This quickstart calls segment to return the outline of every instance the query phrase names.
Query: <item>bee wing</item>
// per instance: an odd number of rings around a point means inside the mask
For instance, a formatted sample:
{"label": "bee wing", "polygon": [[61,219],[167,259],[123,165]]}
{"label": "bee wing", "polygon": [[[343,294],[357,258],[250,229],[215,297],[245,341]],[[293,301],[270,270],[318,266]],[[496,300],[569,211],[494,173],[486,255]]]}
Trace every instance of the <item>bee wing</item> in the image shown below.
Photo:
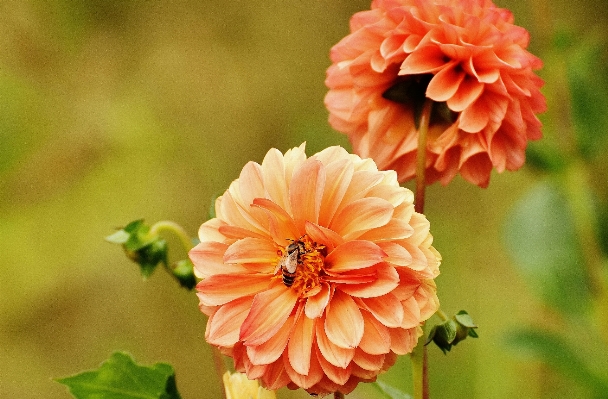
{"label": "bee wing", "polygon": [[294,251],[284,256],[283,257],[279,263],[279,267],[284,267],[287,272],[289,273],[293,273],[296,271],[297,265],[298,255],[298,251]]}

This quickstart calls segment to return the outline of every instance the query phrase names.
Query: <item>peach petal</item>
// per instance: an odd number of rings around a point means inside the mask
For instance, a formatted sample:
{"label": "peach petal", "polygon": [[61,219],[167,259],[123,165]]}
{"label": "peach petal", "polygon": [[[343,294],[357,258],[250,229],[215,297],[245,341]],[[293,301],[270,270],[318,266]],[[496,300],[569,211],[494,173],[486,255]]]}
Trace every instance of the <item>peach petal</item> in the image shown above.
{"label": "peach petal", "polygon": [[335,218],[330,227],[334,231],[344,237],[345,240],[354,239],[369,230],[385,225],[390,221],[393,214],[394,207],[386,200],[379,198],[369,197],[371,198],[363,198],[355,201],[343,208]]}
{"label": "peach petal", "polygon": [[286,386],[291,380],[284,367],[282,358],[268,365],[264,374],[261,378],[263,384],[267,389],[272,390],[277,390],[281,388]]}
{"label": "peach petal", "polygon": [[414,233],[414,230],[407,221],[400,218],[393,217],[387,224],[370,230],[358,237],[358,239],[372,241],[376,242],[398,240],[408,238]]}
{"label": "peach petal", "polygon": [[276,263],[278,260],[277,249],[270,240],[247,237],[236,242],[229,246],[224,255],[224,263]]}
{"label": "peach petal", "polygon": [[261,378],[265,373],[267,369],[267,365],[255,365],[245,356],[243,359],[243,363],[248,380],[249,379],[255,380]]}
{"label": "peach petal", "polygon": [[465,73],[460,68],[457,64],[451,63],[453,64],[448,64],[432,78],[427,88],[426,96],[431,99],[438,102],[444,102],[451,98],[458,90],[461,83],[465,77]]}
{"label": "peach petal", "polygon": [[446,63],[443,52],[434,46],[427,46],[422,48],[417,49],[407,57],[400,67],[399,75],[411,75],[435,72],[444,66]]}
{"label": "peach petal", "polygon": [[207,221],[200,226],[198,233],[198,237],[200,242],[214,241],[218,242],[222,242],[226,237],[219,232],[219,228],[226,223],[216,217]]}
{"label": "peach petal", "polygon": [[337,290],[331,299],[326,311],[325,328],[325,332],[330,341],[336,345],[343,348],[355,348],[361,341],[363,334],[363,318],[358,306],[351,297]]}
{"label": "peach petal", "polygon": [[233,264],[225,264],[223,261],[223,257],[224,253],[228,247],[228,245],[218,242],[203,242],[198,244],[190,250],[189,257],[193,264],[195,274],[200,278],[206,278],[216,274],[221,274],[242,273],[246,271],[242,266]]}
{"label": "peach petal", "polygon": [[404,314],[403,313],[403,308],[399,300],[393,294],[389,293],[379,297],[363,298],[359,300],[363,304],[363,308],[370,312],[383,324],[388,327],[400,327],[403,321]]}
{"label": "peach petal", "polygon": [[328,253],[332,252],[336,246],[343,244],[345,242],[343,238],[332,230],[319,225],[313,223],[307,222],[305,226],[306,232],[313,241],[322,244],[326,246]]}
{"label": "peach petal", "polygon": [[235,226],[226,225],[222,225],[216,230],[224,236],[229,239],[240,239],[249,237],[254,238],[267,239],[267,236],[239,227]]}
{"label": "peach petal", "polygon": [[363,268],[379,263],[386,254],[377,244],[369,241],[348,241],[336,247],[325,259],[325,268],[333,273]]}
{"label": "peach petal", "polygon": [[225,304],[240,297],[252,295],[267,289],[271,281],[268,275],[252,274],[218,274],[205,279],[199,282],[196,287],[200,301],[207,306],[215,306]]}
{"label": "peach petal", "polygon": [[310,365],[309,370],[307,374],[301,374],[294,370],[290,361],[286,353],[283,357],[283,362],[285,369],[287,373],[291,379],[297,386],[302,388],[307,389],[313,386],[319,382],[324,376],[323,371],[318,361],[316,356],[310,356]]}
{"label": "peach petal", "polygon": [[305,314],[301,313],[295,325],[288,344],[288,359],[293,369],[298,373],[304,375],[308,375],[310,370],[312,349],[315,325],[315,320],[308,318]]}
{"label": "peach petal", "polygon": [[270,199],[274,202],[281,208],[288,212],[292,211],[288,199],[288,187],[285,175],[285,167],[283,154],[278,150],[274,148],[268,151],[262,162],[262,169],[264,185]]}
{"label": "peach petal", "polygon": [[364,334],[359,346],[366,353],[373,355],[385,354],[390,351],[391,341],[389,329],[381,323],[372,315],[366,311],[361,311],[364,319]]}
{"label": "peach petal", "polygon": [[247,355],[249,358],[252,364],[259,365],[264,365],[272,363],[279,359],[287,346],[295,320],[294,316],[290,316],[284,325],[282,325],[278,332],[267,341],[259,345],[254,346],[250,345],[246,346]]}
{"label": "peach petal", "polygon": [[401,245],[395,242],[380,242],[378,244],[387,255],[384,259],[385,262],[391,263],[397,266],[407,266],[411,264],[413,260],[413,258],[409,251],[408,251]]}
{"label": "peach petal", "polygon": [[354,173],[354,166],[349,159],[340,159],[326,166],[326,183],[321,204],[319,218],[319,225],[329,226],[340,204],[342,199],[348,188]]}
{"label": "peach petal", "polygon": [[487,125],[490,119],[489,111],[486,105],[483,101],[483,96],[480,97],[472,104],[469,107],[462,111],[458,120],[458,127],[462,130],[469,133],[478,133]]}
{"label": "peach petal", "polygon": [[447,100],[447,104],[450,109],[455,112],[461,112],[468,107],[482,95],[485,85],[477,80],[467,77],[461,83],[457,92]]}
{"label": "peach petal", "polygon": [[404,312],[403,322],[400,327],[406,329],[415,327],[420,325],[421,318],[420,309],[416,300],[412,296],[406,300],[402,302]]}
{"label": "peach petal", "polygon": [[325,332],[325,318],[322,318],[316,325],[316,342],[322,355],[328,362],[337,367],[342,368],[346,368],[351,361],[354,355],[354,348],[342,348],[334,344],[327,336]]}
{"label": "peach petal", "polygon": [[375,279],[369,282],[365,281],[358,284],[342,284],[336,287],[350,296],[363,298],[378,297],[387,294],[396,288],[399,284],[399,276],[394,267],[384,262],[375,266],[374,268],[376,272]]}
{"label": "peach petal", "polygon": [[238,341],[239,329],[248,314],[253,300],[253,296],[239,298],[219,308],[208,321],[206,335],[206,339],[210,344],[227,347],[234,345]]}
{"label": "peach petal", "polygon": [[240,332],[240,339],[247,345],[258,345],[265,342],[278,331],[288,318],[294,308],[298,297],[296,293],[280,283],[267,290],[255,295],[249,315],[242,324]]}
{"label": "peach petal", "polygon": [[385,359],[385,354],[373,355],[365,352],[358,347],[355,351],[355,355],[353,359],[353,362],[360,367],[365,370],[373,371],[377,371],[381,370]]}
{"label": "peach petal", "polygon": [[245,205],[251,204],[256,197],[265,197],[266,192],[263,180],[263,175],[262,168],[259,164],[249,161],[242,170],[238,180],[239,184],[239,191],[242,203]]}
{"label": "peach petal", "polygon": [[345,368],[337,367],[329,362],[321,353],[319,348],[315,344],[315,353],[321,367],[328,378],[333,382],[339,385],[343,385],[347,382],[351,375],[350,370],[350,365]]}
{"label": "peach petal", "polygon": [[419,327],[410,329],[394,328],[389,329],[391,337],[391,350],[398,355],[404,355],[412,352],[418,341],[419,336],[418,331],[423,332]]}
{"label": "peach petal", "polygon": [[305,313],[308,318],[312,319],[319,318],[323,313],[326,307],[329,302],[330,296],[330,286],[326,283],[321,283],[321,288],[319,292],[315,295],[308,298],[305,305]]}
{"label": "peach petal", "polygon": [[271,200],[263,198],[256,198],[253,202],[252,206],[258,207],[267,211],[269,218],[270,230],[271,234],[277,245],[285,245],[285,240],[288,238],[297,239],[301,235],[292,217],[282,208]]}
{"label": "peach petal", "polygon": [[325,173],[323,165],[320,161],[310,158],[301,167],[294,171],[293,177],[289,189],[289,196],[296,225],[300,231],[304,231],[304,225],[306,221],[317,223],[320,210],[321,201],[325,185]]}

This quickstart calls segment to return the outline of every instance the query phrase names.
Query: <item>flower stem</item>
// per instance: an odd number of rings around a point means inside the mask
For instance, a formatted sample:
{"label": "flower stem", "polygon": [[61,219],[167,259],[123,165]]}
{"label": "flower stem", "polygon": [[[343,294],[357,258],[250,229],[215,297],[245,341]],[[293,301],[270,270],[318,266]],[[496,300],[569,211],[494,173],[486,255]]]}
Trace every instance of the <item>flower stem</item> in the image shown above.
{"label": "flower stem", "polygon": [[171,232],[177,236],[180,240],[186,252],[190,251],[193,247],[193,243],[190,237],[184,229],[178,224],[172,221],[159,221],[152,226],[150,230],[150,235],[156,235],[162,231],[167,231]]}
{"label": "flower stem", "polygon": [[449,319],[447,315],[439,308],[435,313],[438,317],[442,319],[442,321],[447,321]]}
{"label": "flower stem", "polygon": [[416,212],[423,213],[424,208],[426,181],[425,175],[426,169],[426,149],[427,137],[433,101],[429,99],[426,99],[421,113],[418,137],[416,176],[415,207]]}
{"label": "flower stem", "polygon": [[344,397],[345,397],[343,393],[336,391],[334,394],[334,399],[344,399]]}
{"label": "flower stem", "polygon": [[[425,176],[426,168],[426,149],[427,137],[431,114],[433,101],[427,98],[421,111],[418,139],[416,177],[415,206],[416,212],[423,213],[424,209],[426,180]],[[418,342],[411,355],[414,391],[414,399],[429,399],[429,393],[427,355],[427,350],[423,337]]]}

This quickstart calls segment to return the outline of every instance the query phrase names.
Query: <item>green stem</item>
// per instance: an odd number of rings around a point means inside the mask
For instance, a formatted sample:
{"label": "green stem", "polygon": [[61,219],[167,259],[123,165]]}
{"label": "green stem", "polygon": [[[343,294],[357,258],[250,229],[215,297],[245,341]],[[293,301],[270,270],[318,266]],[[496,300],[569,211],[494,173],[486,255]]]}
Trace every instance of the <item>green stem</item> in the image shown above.
{"label": "green stem", "polygon": [[416,175],[415,207],[416,212],[423,213],[424,209],[426,181],[426,147],[428,131],[432,108],[433,101],[428,99],[424,103],[420,118],[420,124],[418,136]]}
{"label": "green stem", "polygon": [[442,319],[442,321],[446,321],[450,318],[440,309],[437,309],[437,311],[435,313],[438,317]]}
{"label": "green stem", "polygon": [[190,237],[186,231],[178,224],[172,221],[159,221],[152,226],[149,233],[152,235],[158,235],[162,231],[166,231],[171,232],[177,236],[180,240],[186,252],[190,251],[194,246],[192,241]]}
{"label": "green stem", "polygon": [[[426,146],[433,101],[428,99],[424,103],[420,119],[417,154],[416,181],[415,204],[415,211],[422,214],[424,210],[426,180],[425,176],[426,168]],[[427,348],[424,344],[424,336],[418,342],[411,355],[414,391],[414,399],[429,399],[429,393],[427,355]]]}

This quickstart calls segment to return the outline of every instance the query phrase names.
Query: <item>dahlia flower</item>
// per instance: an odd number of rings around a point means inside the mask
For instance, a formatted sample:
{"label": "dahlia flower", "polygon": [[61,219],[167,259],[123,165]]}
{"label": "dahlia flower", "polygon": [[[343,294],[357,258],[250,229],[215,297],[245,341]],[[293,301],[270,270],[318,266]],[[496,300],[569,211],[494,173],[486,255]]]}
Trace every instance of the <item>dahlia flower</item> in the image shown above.
{"label": "dahlia flower", "polygon": [[487,187],[493,167],[499,172],[518,169],[524,164],[527,141],[541,138],[541,124],[536,115],[546,109],[545,99],[539,90],[544,83],[533,71],[542,67],[542,61],[527,51],[529,35],[524,28],[514,25],[512,12],[497,7],[489,0],[373,0],[371,10],[355,13],[350,22],[351,33],[331,49],[332,64],[327,71],[326,84],[330,89],[325,98],[330,124],[337,130],[348,135],[355,152],[360,156],[373,158],[380,169],[392,169],[397,171],[400,183],[415,176],[418,135],[416,121],[426,99],[433,102],[426,148],[426,184],[438,181],[445,185],[458,173],[467,180],[482,187]]}
{"label": "dahlia flower", "polygon": [[360,381],[373,381],[380,372],[389,368],[399,355],[411,352],[421,333],[420,325],[439,308],[434,279],[439,273],[440,254],[433,248],[428,219],[414,211],[412,191],[399,186],[395,171],[379,171],[373,161],[349,153],[341,147],[330,147],[308,158],[303,145],[283,153],[275,149],[268,151],[261,165],[251,161],[215,204],[216,217],[204,223],[199,230],[200,243],[189,252],[197,275],[203,279],[197,286],[201,311],[209,316],[205,335],[207,341],[235,360],[235,368],[272,390],[287,386],[292,389],[302,388],[311,393],[321,395],[333,392],[349,393]]}
{"label": "dahlia flower", "polygon": [[225,389],[226,399],[276,399],[275,391],[270,391],[260,387],[257,381],[249,380],[244,374],[238,373],[231,374],[230,372],[226,372],[223,376],[223,381]]}

